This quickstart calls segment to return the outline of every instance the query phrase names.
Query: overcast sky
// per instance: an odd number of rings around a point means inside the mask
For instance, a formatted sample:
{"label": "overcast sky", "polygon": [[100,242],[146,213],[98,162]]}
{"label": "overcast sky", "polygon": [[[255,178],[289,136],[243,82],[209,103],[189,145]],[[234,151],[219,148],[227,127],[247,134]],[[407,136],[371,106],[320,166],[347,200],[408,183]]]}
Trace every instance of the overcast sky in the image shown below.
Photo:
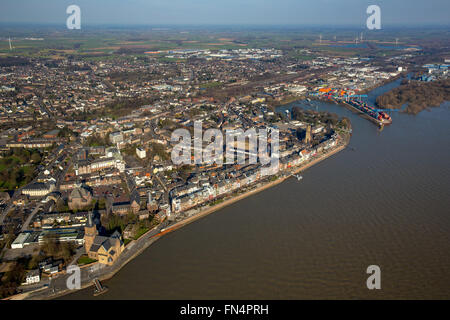
{"label": "overcast sky", "polygon": [[380,5],[382,25],[407,25],[411,26],[432,25],[450,25],[450,0],[268,0],[69,0],[0,0],[0,23],[18,22],[23,23],[56,23],[64,25],[67,18],[66,9],[69,4],[77,4],[81,9],[82,25],[109,24],[134,25],[138,24],[151,25],[177,24],[200,25],[206,24],[221,25],[333,25],[347,25],[364,26],[367,18],[366,9],[368,5],[375,4]]}

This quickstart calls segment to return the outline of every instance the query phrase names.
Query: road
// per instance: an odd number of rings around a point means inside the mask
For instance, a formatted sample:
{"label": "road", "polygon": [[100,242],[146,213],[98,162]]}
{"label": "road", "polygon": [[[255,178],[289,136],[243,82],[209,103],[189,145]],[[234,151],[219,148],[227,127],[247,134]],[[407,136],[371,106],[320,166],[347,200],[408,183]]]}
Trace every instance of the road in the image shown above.
{"label": "road", "polygon": [[33,210],[31,214],[28,216],[21,229],[21,233],[22,232],[26,230],[27,230],[29,225],[32,220],[32,219],[37,212],[38,212],[42,205],[40,202]]}

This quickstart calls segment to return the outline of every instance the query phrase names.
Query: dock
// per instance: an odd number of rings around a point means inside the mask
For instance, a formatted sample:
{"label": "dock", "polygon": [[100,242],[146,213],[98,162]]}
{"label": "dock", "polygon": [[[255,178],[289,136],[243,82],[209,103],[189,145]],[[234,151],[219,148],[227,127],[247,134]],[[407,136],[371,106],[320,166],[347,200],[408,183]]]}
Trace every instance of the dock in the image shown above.
{"label": "dock", "polygon": [[93,281],[94,285],[94,296],[97,296],[104,293],[108,291],[108,288],[102,285],[98,279],[99,278],[95,278]]}
{"label": "dock", "polygon": [[346,107],[351,110],[356,111],[362,116],[367,119],[371,121],[380,126],[384,126],[383,125],[392,123],[392,121],[384,121],[386,120],[381,121],[372,117],[364,112],[355,107],[348,103],[344,101],[334,101],[338,103],[340,102]]}

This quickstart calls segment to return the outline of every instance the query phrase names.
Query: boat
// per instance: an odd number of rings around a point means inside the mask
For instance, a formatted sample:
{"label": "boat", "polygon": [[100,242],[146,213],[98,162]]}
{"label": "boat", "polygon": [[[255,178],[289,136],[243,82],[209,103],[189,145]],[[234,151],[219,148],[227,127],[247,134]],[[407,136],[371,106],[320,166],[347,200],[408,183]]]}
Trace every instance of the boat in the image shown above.
{"label": "boat", "polygon": [[296,177],[298,181],[302,180],[303,178],[303,176],[299,175],[294,175],[294,177]]}
{"label": "boat", "polygon": [[388,124],[392,123],[392,119],[386,112],[378,110],[374,107],[364,102],[352,99],[347,102],[349,105],[367,115],[378,122],[380,124]]}

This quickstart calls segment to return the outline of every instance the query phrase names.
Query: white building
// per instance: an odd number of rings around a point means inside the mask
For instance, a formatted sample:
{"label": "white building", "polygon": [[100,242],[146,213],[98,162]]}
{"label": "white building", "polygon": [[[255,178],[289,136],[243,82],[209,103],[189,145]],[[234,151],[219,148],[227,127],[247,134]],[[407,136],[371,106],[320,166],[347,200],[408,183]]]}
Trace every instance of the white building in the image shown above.
{"label": "white building", "polygon": [[136,153],[138,157],[142,159],[146,157],[146,153],[145,149],[139,147],[137,148],[136,149]]}
{"label": "white building", "polygon": [[33,270],[27,273],[25,281],[25,284],[32,284],[39,283],[40,281],[40,274],[38,269],[34,270]]}
{"label": "white building", "polygon": [[45,183],[38,182],[30,184],[22,189],[22,194],[27,195],[31,197],[41,197],[45,196],[50,193],[55,189],[55,185],[53,182],[49,183]]}
{"label": "white building", "polygon": [[109,137],[111,142],[114,144],[116,144],[124,141],[123,136],[121,132],[114,132],[112,133],[111,133]]}
{"label": "white building", "polygon": [[288,91],[290,91],[290,92],[299,94],[304,92],[308,89],[304,86],[300,85],[293,85],[289,87],[288,86]]}
{"label": "white building", "polygon": [[20,233],[14,241],[12,242],[11,247],[13,249],[22,249],[24,246],[26,241],[30,235],[30,233]]}

